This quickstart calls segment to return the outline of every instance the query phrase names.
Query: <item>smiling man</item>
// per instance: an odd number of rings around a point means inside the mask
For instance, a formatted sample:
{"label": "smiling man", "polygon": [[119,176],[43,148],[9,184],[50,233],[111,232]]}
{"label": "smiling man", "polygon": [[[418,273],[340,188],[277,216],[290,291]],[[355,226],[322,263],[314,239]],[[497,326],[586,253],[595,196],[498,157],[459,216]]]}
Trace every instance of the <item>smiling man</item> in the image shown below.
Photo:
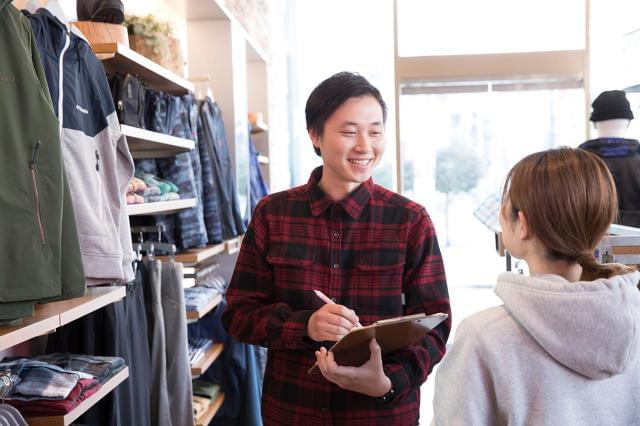
{"label": "smiling man", "polygon": [[[385,318],[421,313],[451,312],[443,264],[432,223],[424,207],[374,183],[371,175],[384,154],[386,106],[378,90],[359,74],[341,72],[325,80],[312,91],[306,106],[307,128],[316,153],[322,157],[323,165],[313,171],[307,184],[265,197],[257,206],[245,236],[227,296],[228,305],[223,315],[224,328],[237,340],[269,348],[262,397],[262,417],[265,425],[418,425],[420,386],[443,356],[450,329],[449,319],[412,347],[382,356],[375,340],[370,341],[371,357],[362,367],[338,366],[326,349],[359,323],[366,325]],[[335,303],[325,303],[316,296],[314,290],[320,290]],[[306,372],[316,361],[322,374],[310,375]]]}

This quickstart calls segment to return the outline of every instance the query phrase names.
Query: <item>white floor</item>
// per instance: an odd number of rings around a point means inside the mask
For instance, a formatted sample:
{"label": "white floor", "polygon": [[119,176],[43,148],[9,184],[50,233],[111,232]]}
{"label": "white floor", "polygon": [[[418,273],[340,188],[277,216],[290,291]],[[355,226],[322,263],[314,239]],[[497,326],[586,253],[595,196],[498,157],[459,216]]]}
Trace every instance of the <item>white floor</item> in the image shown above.
{"label": "white floor", "polygon": [[[490,252],[483,256],[470,253],[468,257],[458,248],[442,249],[446,265],[453,318],[452,332],[448,344],[452,344],[455,338],[455,330],[462,320],[473,313],[502,303],[493,292],[493,285],[498,274],[504,270],[504,258],[498,258],[495,254]],[[421,389],[421,404],[420,425],[429,425],[432,419],[433,413],[434,378],[437,372],[437,366]],[[493,266],[487,271],[487,264]],[[455,263],[465,267],[456,267]]]}

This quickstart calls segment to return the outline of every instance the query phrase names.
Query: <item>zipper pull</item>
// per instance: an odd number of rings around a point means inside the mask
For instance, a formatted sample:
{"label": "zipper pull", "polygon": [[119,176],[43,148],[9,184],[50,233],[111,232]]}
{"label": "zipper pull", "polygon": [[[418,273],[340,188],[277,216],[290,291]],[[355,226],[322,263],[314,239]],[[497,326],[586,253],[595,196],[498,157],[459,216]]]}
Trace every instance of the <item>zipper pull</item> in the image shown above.
{"label": "zipper pull", "polygon": [[100,158],[99,154],[97,150],[95,150],[96,164],[96,169],[99,173],[100,170],[99,163]]}
{"label": "zipper pull", "polygon": [[36,162],[36,158],[39,147],[40,149],[41,142],[42,141],[38,140],[35,145],[33,151],[32,159],[30,163],[30,167],[33,169],[35,166]]}

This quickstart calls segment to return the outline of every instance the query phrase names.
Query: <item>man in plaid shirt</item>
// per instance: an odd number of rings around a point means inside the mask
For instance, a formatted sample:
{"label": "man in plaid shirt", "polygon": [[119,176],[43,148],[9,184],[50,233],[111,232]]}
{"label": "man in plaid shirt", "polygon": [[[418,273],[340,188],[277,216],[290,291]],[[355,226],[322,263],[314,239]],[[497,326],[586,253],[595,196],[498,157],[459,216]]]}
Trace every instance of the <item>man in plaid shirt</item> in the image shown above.
{"label": "man in plaid shirt", "polygon": [[[264,197],[257,206],[245,236],[227,296],[228,306],[223,315],[223,323],[230,334],[241,341],[269,348],[262,397],[262,415],[265,425],[418,425],[421,385],[444,354],[451,323],[449,318],[412,347],[383,356],[375,340],[370,341],[371,359],[359,367],[338,366],[326,350],[359,322],[364,325],[383,319],[404,315],[442,312],[451,314],[443,264],[433,225],[424,207],[375,184],[370,176],[384,153],[386,106],[378,90],[360,75],[342,72],[324,81],[311,93],[306,106],[307,127],[316,153],[322,157],[324,164],[313,171],[307,184]],[[324,304],[312,290],[320,290],[336,303]],[[307,374],[308,370],[317,361],[322,374]]]}

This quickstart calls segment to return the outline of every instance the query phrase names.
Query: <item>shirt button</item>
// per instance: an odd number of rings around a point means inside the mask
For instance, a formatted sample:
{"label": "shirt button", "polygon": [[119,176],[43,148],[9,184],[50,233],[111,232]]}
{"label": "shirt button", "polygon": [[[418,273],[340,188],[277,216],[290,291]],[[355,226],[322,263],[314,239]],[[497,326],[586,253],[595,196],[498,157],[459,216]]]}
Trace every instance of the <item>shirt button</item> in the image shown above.
{"label": "shirt button", "polygon": [[339,268],[339,264],[338,263],[334,263],[333,266],[334,269],[338,269]]}
{"label": "shirt button", "polygon": [[321,409],[322,413],[326,414],[328,412],[328,408],[324,407]]}
{"label": "shirt button", "polygon": [[338,232],[333,232],[333,236],[336,240],[337,239],[340,237],[340,233]]}

